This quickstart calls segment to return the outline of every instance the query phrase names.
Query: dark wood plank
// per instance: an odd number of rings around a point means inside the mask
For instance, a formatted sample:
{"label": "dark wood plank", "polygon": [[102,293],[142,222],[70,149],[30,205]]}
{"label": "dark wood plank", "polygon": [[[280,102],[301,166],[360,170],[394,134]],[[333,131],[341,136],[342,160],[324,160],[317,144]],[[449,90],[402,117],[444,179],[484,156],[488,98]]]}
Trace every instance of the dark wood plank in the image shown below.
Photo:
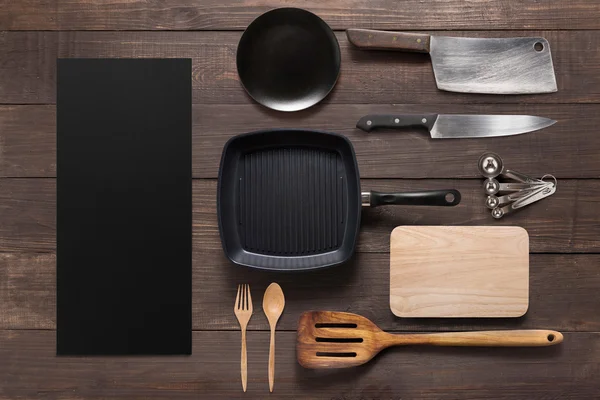
{"label": "dark wood plank", "polygon": [[194,329],[237,329],[238,324],[231,310],[231,302],[235,297],[236,286],[240,283],[250,283],[255,305],[255,314],[250,322],[249,329],[268,330],[269,325],[260,307],[264,291],[271,281],[278,282],[283,288],[286,298],[286,310],[278,326],[282,329],[296,330],[300,313],[309,310],[328,310],[353,312],[367,317],[387,331],[443,331],[477,329],[513,329],[540,328],[570,331],[597,331],[600,326],[598,315],[600,301],[597,291],[600,286],[599,255],[531,254],[530,259],[530,302],[527,314],[523,318],[476,319],[423,319],[394,317],[389,306],[389,253],[357,253],[349,264],[322,271],[298,274],[266,273],[230,264],[221,253],[203,252],[194,256]]}
{"label": "dark wood plank", "polygon": [[[567,252],[580,252],[587,253],[600,251],[600,226],[598,222],[598,208],[600,201],[600,180],[563,180],[559,182],[557,191],[554,195],[501,220],[494,220],[483,203],[485,198],[480,180],[362,180],[363,190],[398,191],[416,191],[426,189],[458,188],[463,196],[462,203],[453,208],[437,207],[409,207],[389,206],[363,210],[361,229],[356,249],[361,252],[389,252],[389,236],[394,227],[401,225],[519,225],[528,230],[530,237],[530,250],[535,253],[542,252],[558,253]],[[19,252],[48,252],[55,250],[56,208],[55,179],[0,179],[0,243],[0,251]],[[216,180],[195,180],[193,186],[193,237],[195,249],[202,252],[221,249],[216,213]]]}
{"label": "dark wood plank", "polygon": [[[600,106],[595,104],[565,105],[491,105],[487,104],[463,105],[445,104],[421,106],[417,105],[347,105],[323,104],[311,110],[295,113],[272,112],[256,105],[193,105],[193,175],[198,178],[216,178],[223,145],[233,135],[272,127],[317,129],[341,133],[353,140],[362,178],[478,178],[476,163],[482,153],[492,150],[500,154],[508,167],[538,177],[550,172],[559,178],[600,178],[600,138],[597,134],[597,128],[600,124]],[[432,140],[425,131],[381,131],[366,133],[353,126],[361,116],[372,113],[416,113],[428,111],[443,113],[504,114],[525,114],[545,116],[555,119],[559,123],[540,131],[504,138],[456,140]],[[56,115],[55,106],[0,106],[0,177],[56,177]]]}
{"label": "dark wood plank", "polygon": [[[501,155],[507,167],[538,177],[548,173],[554,174],[559,178],[600,178],[600,136],[596,134],[600,121],[600,111],[595,104],[536,105],[478,104],[471,105],[457,104],[438,104],[416,105],[412,104],[350,105],[322,104],[312,110],[296,113],[280,113],[271,111],[257,105],[210,105],[194,107],[193,175],[200,178],[216,178],[223,146],[228,139],[237,134],[269,128],[302,128],[324,130],[343,134],[351,140],[354,146],[362,178],[480,178],[476,165],[479,158],[484,152],[493,151]],[[401,131],[383,130],[367,133],[355,127],[356,122],[364,115],[376,113],[425,113],[423,112],[481,114],[526,114],[543,116],[557,120],[556,124],[543,130],[510,137],[478,139],[450,140],[433,140],[425,130],[407,130]]]}
{"label": "dark wood plank", "polygon": [[[199,104],[247,104],[251,101],[239,83],[235,63],[236,47],[242,32],[7,32],[0,37],[0,88],[0,103],[55,103],[55,57],[191,57],[193,61],[193,102]],[[501,96],[462,94],[439,91],[436,87],[430,59],[427,54],[405,54],[394,52],[368,52],[355,49],[348,42],[343,32],[338,33],[342,54],[342,66],[340,78],[336,87],[325,102],[350,104],[395,103],[441,104],[446,103],[537,103],[600,102],[600,75],[598,69],[600,54],[596,50],[600,44],[600,30],[588,31],[539,31],[451,32],[455,36],[503,37],[516,36],[545,36],[551,44],[558,86],[558,93],[526,96]]]}
{"label": "dark wood plank", "polygon": [[47,32],[34,32],[20,33],[0,32],[0,92],[0,102],[7,103],[48,103],[49,99],[55,100],[56,87],[56,63],[59,33]]}
{"label": "dark wood plank", "polygon": [[[491,217],[490,210],[484,206],[485,196],[482,189],[483,179],[463,180],[398,180],[394,179],[378,180],[365,179],[361,181],[362,191],[374,190],[386,192],[411,191],[434,189],[456,188],[461,191],[462,201],[458,206],[450,208],[440,207],[404,207],[392,206],[363,209],[361,228],[356,249],[360,252],[389,252],[389,234],[398,225],[517,225],[527,229],[530,237],[530,251],[534,253],[543,252],[555,253],[572,252],[598,252],[600,248],[600,226],[598,222],[598,208],[600,201],[600,180],[561,180],[554,195],[500,220],[496,220]],[[216,216],[216,187],[214,181],[201,180],[195,182],[194,193],[194,222],[202,223],[202,229],[194,228],[195,246],[202,251],[221,249]]]}
{"label": "dark wood plank", "polygon": [[[600,283],[598,271],[600,255],[577,255],[533,254],[530,259],[530,306],[525,318],[481,319],[404,319],[395,317],[389,310],[389,255],[384,253],[357,253],[349,264],[318,272],[298,274],[277,274],[260,272],[232,265],[220,251],[202,252],[195,251],[193,257],[193,330],[234,330],[239,327],[231,308],[238,283],[250,283],[255,307],[255,312],[249,325],[249,330],[268,330],[269,326],[261,307],[263,293],[270,282],[275,280],[283,287],[286,298],[286,310],[278,325],[280,330],[295,330],[300,313],[309,310],[342,310],[366,316],[385,330],[404,331],[442,331],[471,329],[544,328],[565,331],[598,331],[600,327],[597,311],[600,307],[600,297],[596,294]],[[55,329],[56,315],[56,258],[54,254],[38,254],[0,253],[0,325],[0,329]]]}
{"label": "dark wood plank", "polygon": [[[600,333],[567,333],[561,345],[539,348],[450,348],[412,347],[388,349],[364,366],[349,369],[322,371],[304,369],[297,364],[295,352],[295,332],[277,332],[274,397],[289,399],[415,399],[485,399],[595,399],[600,389]],[[193,336],[193,355],[185,357],[59,357],[55,356],[55,333],[50,331],[0,331],[0,399],[31,398],[63,399],[198,398],[222,399],[241,398],[265,398],[269,396],[267,380],[268,332],[249,332],[248,337],[248,392],[242,394],[239,371],[239,332],[196,332]]]}
{"label": "dark wood plank", "polygon": [[18,1],[4,1],[0,3],[0,30],[52,30],[59,29],[57,17],[58,0],[20,0]]}
{"label": "dark wood plank", "polygon": [[56,248],[56,187],[55,180],[22,180],[0,179],[0,232],[0,251],[47,251]]}
{"label": "dark wood plank", "polygon": [[29,177],[35,176],[43,177],[56,175],[56,106],[0,106],[0,177],[12,176]]}
{"label": "dark wood plank", "polygon": [[407,0],[400,2],[389,0],[374,0],[366,2],[358,0],[308,1],[287,1],[283,4],[266,0],[240,1],[205,0],[201,3],[191,0],[161,1],[128,0],[117,3],[107,2],[88,3],[59,0],[23,0],[4,2],[0,9],[0,30],[161,30],[244,29],[255,17],[272,8],[280,6],[301,7],[318,14],[335,29],[354,27],[389,29],[414,29],[416,25],[423,29],[463,29],[466,25],[473,29],[600,29],[597,4],[584,0],[572,0],[568,2],[555,2],[531,0],[499,3],[482,0],[472,0],[466,5],[462,0],[434,0],[424,3],[418,0]]}
{"label": "dark wood plank", "polygon": [[56,329],[56,256],[52,254],[22,254],[0,253],[0,310],[0,329]]}

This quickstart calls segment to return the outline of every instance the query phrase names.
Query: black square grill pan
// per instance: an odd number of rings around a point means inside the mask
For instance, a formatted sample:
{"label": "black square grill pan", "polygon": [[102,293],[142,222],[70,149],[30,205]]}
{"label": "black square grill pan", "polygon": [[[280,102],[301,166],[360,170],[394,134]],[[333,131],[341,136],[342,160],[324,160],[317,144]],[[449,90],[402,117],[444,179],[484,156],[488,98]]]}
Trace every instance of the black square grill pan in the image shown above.
{"label": "black square grill pan", "polygon": [[361,194],[359,173],[353,146],[347,138],[341,135],[319,131],[286,129],[254,132],[233,137],[226,143],[222,155],[218,181],[217,204],[220,235],[225,254],[234,263],[260,269],[280,271],[294,271],[318,269],[343,263],[352,257],[360,225],[361,206],[375,206],[387,204],[453,206],[460,202],[460,193],[454,189],[407,193],[392,193],[366,192]]}

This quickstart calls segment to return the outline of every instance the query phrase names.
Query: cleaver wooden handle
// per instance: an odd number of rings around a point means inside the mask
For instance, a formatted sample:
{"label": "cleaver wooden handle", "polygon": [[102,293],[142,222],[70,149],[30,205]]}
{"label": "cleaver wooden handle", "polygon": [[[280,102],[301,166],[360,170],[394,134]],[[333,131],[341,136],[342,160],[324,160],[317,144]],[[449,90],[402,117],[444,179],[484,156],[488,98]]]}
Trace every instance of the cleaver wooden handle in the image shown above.
{"label": "cleaver wooden handle", "polygon": [[414,52],[429,53],[430,49],[430,35],[417,33],[408,33],[385,31],[362,29],[348,29],[346,32],[348,40],[354,45],[361,49],[370,50],[390,50]]}

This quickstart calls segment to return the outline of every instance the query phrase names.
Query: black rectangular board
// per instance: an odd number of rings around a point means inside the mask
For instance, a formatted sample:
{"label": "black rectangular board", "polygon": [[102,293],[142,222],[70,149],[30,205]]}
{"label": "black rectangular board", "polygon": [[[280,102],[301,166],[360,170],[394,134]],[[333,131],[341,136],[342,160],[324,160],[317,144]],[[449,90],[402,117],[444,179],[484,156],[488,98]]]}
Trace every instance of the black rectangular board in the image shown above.
{"label": "black rectangular board", "polygon": [[191,59],[58,59],[57,64],[57,355],[132,355],[191,354],[191,252],[192,248],[191,123]]}

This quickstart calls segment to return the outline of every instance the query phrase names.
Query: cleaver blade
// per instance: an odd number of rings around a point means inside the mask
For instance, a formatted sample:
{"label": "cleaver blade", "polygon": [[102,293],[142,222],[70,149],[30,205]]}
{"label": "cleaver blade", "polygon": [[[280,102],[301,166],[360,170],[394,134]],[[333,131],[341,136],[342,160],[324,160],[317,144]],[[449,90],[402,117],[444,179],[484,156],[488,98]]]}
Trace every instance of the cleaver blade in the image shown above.
{"label": "cleaver blade", "polygon": [[442,90],[467,93],[500,94],[528,94],[557,92],[557,86],[549,43],[545,38],[537,37],[493,38],[472,38],[433,36],[422,34],[356,29],[347,29],[347,36],[350,42],[361,49],[374,50],[390,50],[429,53],[431,58],[437,87]]}

